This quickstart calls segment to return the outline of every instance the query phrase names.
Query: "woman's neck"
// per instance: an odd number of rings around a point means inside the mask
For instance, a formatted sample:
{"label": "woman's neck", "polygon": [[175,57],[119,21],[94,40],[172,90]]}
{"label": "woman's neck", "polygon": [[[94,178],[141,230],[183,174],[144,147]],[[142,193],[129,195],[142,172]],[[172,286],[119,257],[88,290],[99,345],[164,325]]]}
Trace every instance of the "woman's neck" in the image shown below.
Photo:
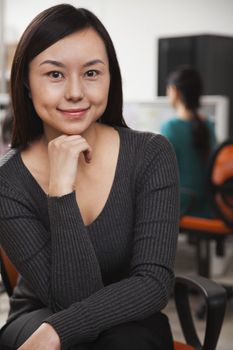
{"label": "woman's neck", "polygon": [[193,112],[186,108],[183,104],[179,103],[178,103],[176,107],[175,106],[177,117],[184,120],[188,120],[192,119],[193,113]]}

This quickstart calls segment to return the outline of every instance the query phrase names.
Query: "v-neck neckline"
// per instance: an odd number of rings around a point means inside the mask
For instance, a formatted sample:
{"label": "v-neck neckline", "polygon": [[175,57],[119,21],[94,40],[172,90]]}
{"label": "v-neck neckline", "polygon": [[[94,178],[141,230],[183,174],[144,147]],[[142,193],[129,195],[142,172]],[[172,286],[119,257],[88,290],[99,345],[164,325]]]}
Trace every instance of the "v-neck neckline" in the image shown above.
{"label": "v-neck neckline", "polygon": [[[97,223],[104,214],[111,202],[111,200],[114,196],[114,193],[117,187],[117,183],[120,176],[119,176],[122,160],[123,162],[123,153],[122,149],[123,147],[124,137],[122,137],[122,132],[121,127],[114,126],[114,128],[118,131],[119,139],[119,150],[116,165],[115,172],[113,178],[112,184],[108,195],[102,209],[96,217],[91,223],[86,225],[84,224],[87,229],[91,228],[95,223]],[[23,175],[28,179],[37,193],[39,193],[46,201],[48,196],[48,195],[43,189],[35,178],[27,167],[23,161],[21,154],[21,150],[18,150],[17,155],[18,160],[21,166],[22,172],[23,170]]]}

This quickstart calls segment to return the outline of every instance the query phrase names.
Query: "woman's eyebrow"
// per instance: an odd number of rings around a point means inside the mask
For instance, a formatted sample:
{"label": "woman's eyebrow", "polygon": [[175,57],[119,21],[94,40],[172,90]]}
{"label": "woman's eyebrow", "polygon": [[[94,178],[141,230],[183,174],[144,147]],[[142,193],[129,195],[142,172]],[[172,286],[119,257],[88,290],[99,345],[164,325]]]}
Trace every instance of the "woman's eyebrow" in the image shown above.
{"label": "woman's eyebrow", "polygon": [[[40,66],[46,64],[50,64],[55,66],[64,68],[66,67],[65,64],[62,63],[58,61],[52,60],[47,60],[43,61],[40,65]],[[100,64],[104,64],[105,65],[104,61],[103,61],[99,59],[96,59],[89,61],[84,64],[83,67],[87,67],[100,63]]]}
{"label": "woman's eyebrow", "polygon": [[104,61],[103,61],[99,59],[95,59],[90,61],[89,61],[84,64],[83,67],[87,67],[100,63],[104,65],[105,65]]}
{"label": "woman's eyebrow", "polygon": [[55,65],[55,66],[65,68],[65,65],[62,63],[58,61],[52,60],[47,60],[43,61],[40,65],[40,66],[44,64],[48,64]]}

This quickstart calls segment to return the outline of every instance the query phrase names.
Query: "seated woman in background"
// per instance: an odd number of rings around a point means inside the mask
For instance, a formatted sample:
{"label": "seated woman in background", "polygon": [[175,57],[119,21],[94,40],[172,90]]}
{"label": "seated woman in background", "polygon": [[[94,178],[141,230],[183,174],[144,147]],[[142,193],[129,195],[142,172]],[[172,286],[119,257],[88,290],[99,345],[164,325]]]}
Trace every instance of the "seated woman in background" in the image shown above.
{"label": "seated woman in background", "polygon": [[209,157],[216,144],[216,140],[213,123],[209,120],[199,113],[200,101],[200,97],[202,93],[202,81],[197,71],[190,67],[179,67],[176,71],[172,72],[168,78],[167,87],[167,94],[171,104],[174,108],[176,112],[175,116],[161,125],[161,133],[168,138],[174,147],[177,157],[180,175],[181,201],[181,215],[184,213],[196,216],[210,217],[210,214],[205,196],[205,187],[206,173]]}

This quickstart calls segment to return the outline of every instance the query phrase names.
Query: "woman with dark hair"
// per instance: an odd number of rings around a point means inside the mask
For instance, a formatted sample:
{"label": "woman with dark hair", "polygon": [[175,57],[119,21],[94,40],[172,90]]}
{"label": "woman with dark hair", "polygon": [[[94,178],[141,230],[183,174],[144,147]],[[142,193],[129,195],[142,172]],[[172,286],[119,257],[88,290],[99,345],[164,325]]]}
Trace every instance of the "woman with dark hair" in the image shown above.
{"label": "woman with dark hair", "polygon": [[138,132],[128,129],[122,114],[122,91],[120,70],[112,41],[102,23],[90,11],[63,4],[45,10],[33,20],[24,33],[18,45],[13,62],[11,80],[11,91],[14,117],[12,149],[2,160],[0,170],[0,243],[20,274],[17,285],[10,301],[10,314],[0,333],[0,349],[40,350],[79,349],[172,350],[172,339],[168,319],[161,311],[166,305],[173,287],[174,275],[174,262],[178,229],[178,174],[174,152],[164,137],[150,133]]}
{"label": "woman with dark hair", "polygon": [[209,216],[208,205],[205,196],[205,184],[206,168],[210,154],[215,146],[216,141],[213,123],[209,120],[200,114],[199,110],[200,104],[200,98],[203,90],[201,77],[197,71],[191,67],[186,66],[179,68],[170,74],[167,83],[167,94],[171,104],[176,109],[176,116],[163,123],[161,127],[161,133],[168,138],[174,147],[177,157],[180,175],[181,197],[181,213],[187,213],[198,216]]}

